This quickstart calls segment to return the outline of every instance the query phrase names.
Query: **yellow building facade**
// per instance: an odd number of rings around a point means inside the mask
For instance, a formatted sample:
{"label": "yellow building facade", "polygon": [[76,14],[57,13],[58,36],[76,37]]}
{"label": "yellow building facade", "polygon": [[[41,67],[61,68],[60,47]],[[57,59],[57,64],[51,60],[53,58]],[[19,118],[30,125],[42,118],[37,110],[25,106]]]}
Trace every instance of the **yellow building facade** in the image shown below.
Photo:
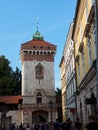
{"label": "yellow building facade", "polygon": [[95,23],[94,4],[94,0],[78,0],[77,3],[75,15],[74,21],[74,25],[72,38],[74,42],[74,47],[75,53],[74,51],[75,58],[76,76],[77,90],[79,93],[79,95],[77,97],[77,107],[78,115],[85,126],[86,122],[87,124],[88,116],[91,115],[96,115],[95,106],[97,104],[93,103],[87,101],[93,97],[95,100],[96,96],[96,58],[96,50],[95,33],[96,29],[95,27]]}
{"label": "yellow building facade", "polygon": [[59,66],[60,68],[61,75],[61,79],[62,93],[62,120],[63,122],[66,121],[66,83],[65,78],[66,80],[65,75],[65,67],[64,56],[62,56],[61,61]]}

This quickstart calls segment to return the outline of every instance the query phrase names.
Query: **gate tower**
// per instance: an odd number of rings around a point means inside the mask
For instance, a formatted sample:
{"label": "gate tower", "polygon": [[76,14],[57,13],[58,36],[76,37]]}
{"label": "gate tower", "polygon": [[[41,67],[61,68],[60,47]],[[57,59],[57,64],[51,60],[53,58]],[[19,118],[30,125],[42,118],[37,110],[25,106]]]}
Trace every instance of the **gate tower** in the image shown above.
{"label": "gate tower", "polygon": [[[56,51],[56,45],[54,45],[44,40],[43,36],[40,33],[37,27],[37,30],[33,36],[32,40],[29,41],[25,43],[21,44],[21,48],[20,52],[22,64],[22,94],[23,98],[22,111],[22,122],[28,123],[37,122],[47,121],[48,122],[54,121],[57,117],[56,101],[55,92],[55,88],[54,69],[54,58]],[[51,106],[52,104],[51,108],[49,103],[52,103]]]}

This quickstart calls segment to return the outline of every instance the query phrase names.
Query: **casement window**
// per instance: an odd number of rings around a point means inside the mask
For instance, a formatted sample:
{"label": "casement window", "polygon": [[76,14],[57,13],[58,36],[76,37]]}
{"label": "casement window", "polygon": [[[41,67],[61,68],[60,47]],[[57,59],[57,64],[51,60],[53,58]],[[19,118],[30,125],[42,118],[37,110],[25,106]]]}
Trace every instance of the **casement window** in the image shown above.
{"label": "casement window", "polygon": [[89,62],[90,68],[91,66],[93,61],[92,58],[92,54],[91,41],[91,37],[89,35],[87,39],[88,41],[88,52]]}
{"label": "casement window", "polygon": [[81,54],[82,62],[83,73],[85,76],[85,62],[84,53],[83,50]]}
{"label": "casement window", "polygon": [[76,90],[76,78],[74,76],[73,83],[73,92],[77,91]]}
{"label": "casement window", "polygon": [[78,61],[78,76],[80,76],[80,63]]}
{"label": "casement window", "polygon": [[96,33],[95,20],[92,25],[92,30],[94,42],[94,46],[95,58],[96,56],[96,38],[95,40],[96,36],[95,37]]}

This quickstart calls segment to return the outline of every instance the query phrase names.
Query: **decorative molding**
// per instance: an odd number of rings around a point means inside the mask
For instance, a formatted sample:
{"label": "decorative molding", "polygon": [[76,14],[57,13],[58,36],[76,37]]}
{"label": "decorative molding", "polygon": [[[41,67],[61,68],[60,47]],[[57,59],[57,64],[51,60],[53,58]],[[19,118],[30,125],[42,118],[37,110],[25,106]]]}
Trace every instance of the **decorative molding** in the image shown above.
{"label": "decorative molding", "polygon": [[75,60],[78,64],[79,61],[79,57],[80,58],[78,54],[75,59]]}
{"label": "decorative molding", "polygon": [[80,52],[84,51],[83,50],[84,43],[83,40],[80,44],[78,51],[79,49],[79,53]]}
{"label": "decorative molding", "polygon": [[85,25],[84,35],[86,38],[89,31],[91,25],[89,25],[91,24],[87,22],[86,27]]}
{"label": "decorative molding", "polygon": [[92,23],[94,18],[94,6],[92,6],[90,10],[89,17],[88,15],[87,23],[85,27],[84,34],[85,37],[87,37],[87,35],[91,26]]}

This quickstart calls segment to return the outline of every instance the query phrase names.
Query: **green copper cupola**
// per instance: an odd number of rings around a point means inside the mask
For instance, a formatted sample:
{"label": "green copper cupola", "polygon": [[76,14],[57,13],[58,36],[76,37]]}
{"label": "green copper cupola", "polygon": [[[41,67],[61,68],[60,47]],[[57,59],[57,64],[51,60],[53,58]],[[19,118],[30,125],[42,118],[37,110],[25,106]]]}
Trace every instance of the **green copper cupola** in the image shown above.
{"label": "green copper cupola", "polygon": [[40,33],[38,30],[38,17],[37,19],[37,30],[33,36],[33,39],[36,40],[43,40],[44,38]]}
{"label": "green copper cupola", "polygon": [[38,30],[37,30],[33,36],[33,39],[36,40],[43,40],[44,38],[43,37]]}

